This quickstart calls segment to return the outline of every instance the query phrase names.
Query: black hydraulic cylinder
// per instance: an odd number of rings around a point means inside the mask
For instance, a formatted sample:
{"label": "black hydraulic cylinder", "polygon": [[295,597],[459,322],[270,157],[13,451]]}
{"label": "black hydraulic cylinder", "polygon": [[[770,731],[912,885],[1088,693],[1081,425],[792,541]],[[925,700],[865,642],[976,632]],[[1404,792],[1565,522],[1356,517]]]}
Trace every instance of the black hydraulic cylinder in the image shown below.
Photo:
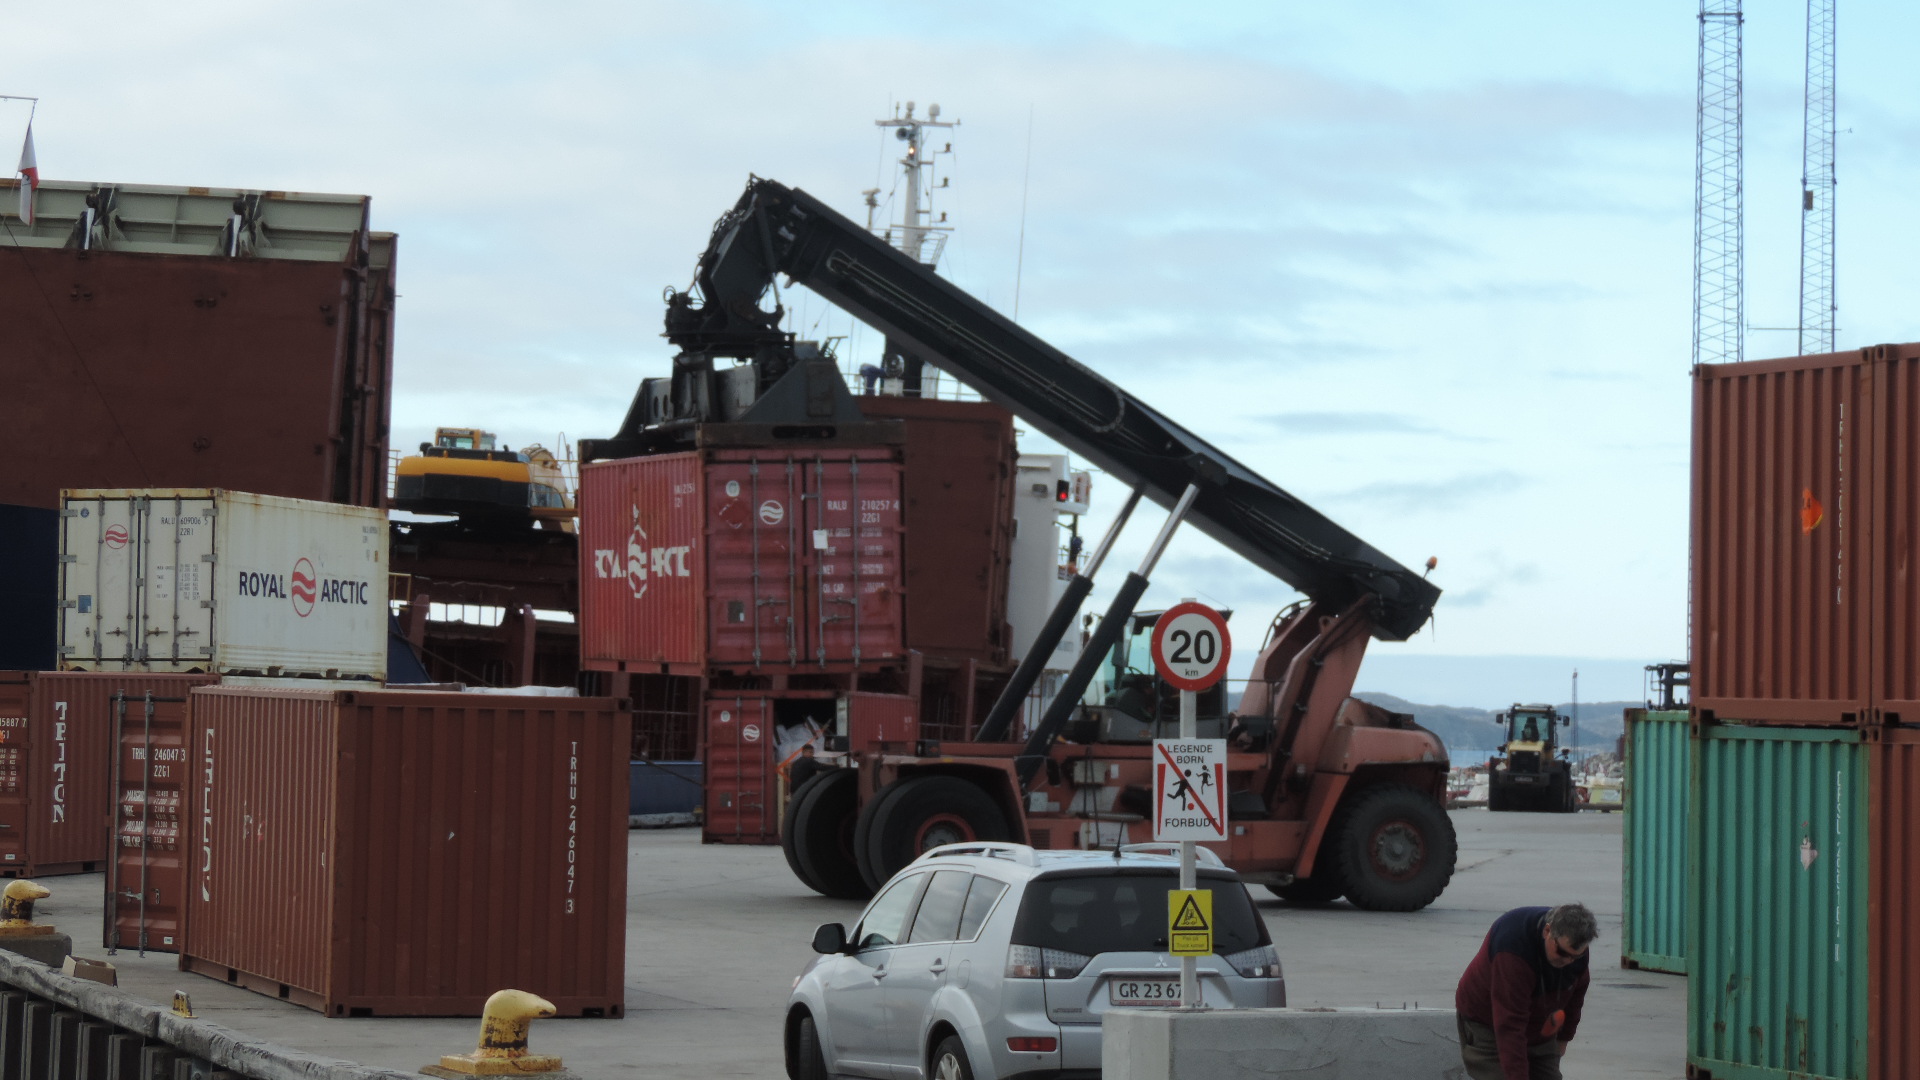
{"label": "black hydraulic cylinder", "polygon": [[1090,577],[1076,574],[1070,580],[1060,600],[975,736],[976,742],[996,742],[1004,739],[1031,690],[1059,642],[1064,639],[1093,585]]}
{"label": "black hydraulic cylinder", "polygon": [[1080,699],[1108,654],[1124,632],[1136,605],[1149,585],[1148,579],[1137,571],[1127,577],[1039,723],[1031,735],[1016,765],[1023,792],[1030,789],[1033,778],[1042,766],[1054,742],[1080,704]]}

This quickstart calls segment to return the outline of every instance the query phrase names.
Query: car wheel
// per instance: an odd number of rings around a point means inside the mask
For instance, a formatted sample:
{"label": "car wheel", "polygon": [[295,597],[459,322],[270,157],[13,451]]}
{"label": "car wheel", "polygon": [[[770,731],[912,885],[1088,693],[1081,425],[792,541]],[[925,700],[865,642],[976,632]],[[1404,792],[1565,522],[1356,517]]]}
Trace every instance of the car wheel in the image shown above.
{"label": "car wheel", "polygon": [[1341,811],[1333,850],[1346,883],[1346,896],[1360,909],[1380,911],[1413,911],[1427,906],[1444,890],[1454,870],[1458,844],[1450,818],[1429,797],[1402,785],[1378,785],[1361,792]]}
{"label": "car wheel", "polygon": [[827,774],[820,774],[810,779],[794,791],[790,792],[782,823],[781,834],[781,847],[786,861],[796,878],[816,892],[825,892],[821,885],[811,878],[801,862],[797,845],[798,833],[796,819],[803,800],[821,781],[827,778]]}
{"label": "car wheel", "polygon": [[930,1073],[932,1080],[973,1080],[974,1075],[960,1039],[956,1036],[948,1036],[937,1045],[933,1054]]}
{"label": "car wheel", "polygon": [[790,1080],[830,1080],[820,1043],[817,1028],[811,1015],[805,1015],[800,1020],[796,1034],[794,1054],[789,1074]]}
{"label": "car wheel", "polygon": [[865,900],[874,892],[866,884],[854,854],[853,839],[857,809],[857,774],[850,770],[836,770],[809,781],[792,822],[793,845],[805,880],[818,892],[837,899]]}
{"label": "car wheel", "polygon": [[963,779],[948,775],[915,776],[896,782],[889,798],[875,800],[878,808],[869,828],[866,870],[884,882],[926,851],[945,844],[1010,839],[1011,832],[1000,809],[982,787]]}

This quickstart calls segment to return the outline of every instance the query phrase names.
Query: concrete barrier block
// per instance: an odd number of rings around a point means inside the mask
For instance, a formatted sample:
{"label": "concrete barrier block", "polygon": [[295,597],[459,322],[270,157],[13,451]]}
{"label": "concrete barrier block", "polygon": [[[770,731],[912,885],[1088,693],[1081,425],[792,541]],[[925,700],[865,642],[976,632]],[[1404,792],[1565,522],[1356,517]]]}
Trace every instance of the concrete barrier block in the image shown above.
{"label": "concrete barrier block", "polygon": [[1273,1009],[1227,1010],[1124,1009],[1108,1012],[1103,1021],[1102,1056],[1103,1080],[1250,1080],[1283,1077],[1289,1080],[1466,1080],[1452,1009]]}

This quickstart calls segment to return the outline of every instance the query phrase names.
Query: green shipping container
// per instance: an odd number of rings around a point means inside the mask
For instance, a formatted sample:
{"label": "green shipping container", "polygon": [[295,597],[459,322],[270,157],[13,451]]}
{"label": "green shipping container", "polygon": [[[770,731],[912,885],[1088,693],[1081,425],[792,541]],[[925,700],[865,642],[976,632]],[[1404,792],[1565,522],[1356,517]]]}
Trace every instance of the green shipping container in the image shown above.
{"label": "green shipping container", "polygon": [[1687,935],[1689,1067],[1717,1080],[1867,1080],[1868,885],[1866,744],[1853,731],[1715,726],[1693,741],[1693,806]]}
{"label": "green shipping container", "polygon": [[1622,967],[1686,974],[1686,919],[1689,785],[1691,781],[1691,756],[1687,711],[1652,711],[1636,709],[1626,711],[1624,791]]}

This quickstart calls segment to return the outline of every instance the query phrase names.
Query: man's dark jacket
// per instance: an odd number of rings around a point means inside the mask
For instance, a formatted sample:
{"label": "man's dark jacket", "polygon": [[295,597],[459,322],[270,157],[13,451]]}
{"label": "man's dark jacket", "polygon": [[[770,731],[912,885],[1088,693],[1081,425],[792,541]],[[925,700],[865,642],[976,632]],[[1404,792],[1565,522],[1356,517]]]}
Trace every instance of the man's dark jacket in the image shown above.
{"label": "man's dark jacket", "polygon": [[1529,1080],[1528,1047],[1550,1040],[1569,1041],[1576,1032],[1589,979],[1588,958],[1583,955],[1564,968],[1555,968],[1547,958],[1543,932],[1549,907],[1523,907],[1508,912],[1494,922],[1480,949],[1460,981],[1456,993],[1456,1009],[1462,1018],[1490,1027],[1495,1033],[1502,1070],[1510,1080]]}

